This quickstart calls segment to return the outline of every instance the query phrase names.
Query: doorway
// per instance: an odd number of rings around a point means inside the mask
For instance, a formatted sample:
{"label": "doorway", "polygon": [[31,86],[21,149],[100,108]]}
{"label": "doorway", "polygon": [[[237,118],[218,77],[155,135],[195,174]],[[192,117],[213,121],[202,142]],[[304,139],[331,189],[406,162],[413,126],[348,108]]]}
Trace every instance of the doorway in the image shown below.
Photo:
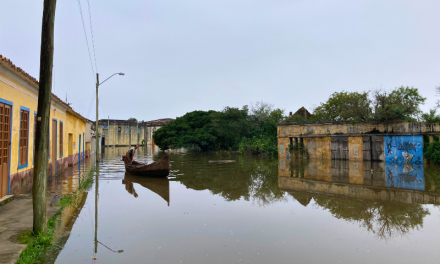
{"label": "doorway", "polygon": [[4,196],[8,195],[9,187],[9,178],[10,156],[10,147],[9,142],[10,144],[11,128],[11,106],[7,104],[0,103],[0,198],[4,197]]}
{"label": "doorway", "polygon": [[57,147],[57,122],[56,120],[52,120],[52,148],[51,152],[52,166],[52,176],[54,176],[55,175],[57,171],[57,160],[56,156],[57,152],[56,145]]}
{"label": "doorway", "polygon": [[70,133],[68,135],[68,166],[72,166],[73,164],[73,135],[74,134]]}

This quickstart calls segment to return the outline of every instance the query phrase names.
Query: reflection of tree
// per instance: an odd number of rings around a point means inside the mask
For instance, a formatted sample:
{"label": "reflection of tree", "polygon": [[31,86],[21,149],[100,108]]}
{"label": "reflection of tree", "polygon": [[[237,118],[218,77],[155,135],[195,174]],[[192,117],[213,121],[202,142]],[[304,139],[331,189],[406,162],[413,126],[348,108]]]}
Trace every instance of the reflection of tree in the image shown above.
{"label": "reflection of tree", "polygon": [[425,190],[429,191],[440,192],[440,167],[432,164],[426,164],[428,165],[424,165],[425,188]]}
{"label": "reflection of tree", "polygon": [[[190,153],[184,156],[177,155],[172,158],[173,161],[171,169],[177,177],[175,178],[188,188],[196,190],[209,190],[214,194],[218,194],[228,201],[232,201],[240,199],[256,201],[260,205],[267,205],[271,203],[285,199],[284,192],[280,191],[278,187],[278,160],[276,159],[243,155],[222,157],[218,154],[205,154],[203,155]],[[219,159],[236,159],[236,163],[219,164],[215,163],[209,163],[209,160],[217,160]]]}
{"label": "reflection of tree", "polygon": [[350,222],[357,222],[363,227],[377,235],[378,238],[386,240],[396,236],[402,236],[414,229],[418,229],[423,226],[423,218],[429,214],[429,210],[418,204],[409,204],[385,202],[380,202],[363,200],[329,197],[322,195],[315,195],[314,198],[316,204],[330,211],[335,218],[344,219]]}

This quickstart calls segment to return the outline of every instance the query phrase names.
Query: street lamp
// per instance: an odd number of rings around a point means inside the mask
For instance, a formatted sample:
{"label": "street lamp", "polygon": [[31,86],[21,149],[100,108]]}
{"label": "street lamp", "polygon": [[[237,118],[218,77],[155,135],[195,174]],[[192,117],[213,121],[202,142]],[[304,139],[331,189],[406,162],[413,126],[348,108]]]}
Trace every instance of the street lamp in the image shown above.
{"label": "street lamp", "polygon": [[97,72],[96,77],[97,77],[96,82],[96,115],[95,132],[96,150],[95,148],[96,156],[96,164],[98,164],[99,160],[99,152],[98,154],[99,147],[99,143],[98,138],[99,140],[98,127],[98,106],[99,102],[98,91],[99,86],[115,75],[117,75],[124,76],[125,74],[121,72],[122,73],[115,73],[103,81],[104,82],[99,83],[99,75]]}

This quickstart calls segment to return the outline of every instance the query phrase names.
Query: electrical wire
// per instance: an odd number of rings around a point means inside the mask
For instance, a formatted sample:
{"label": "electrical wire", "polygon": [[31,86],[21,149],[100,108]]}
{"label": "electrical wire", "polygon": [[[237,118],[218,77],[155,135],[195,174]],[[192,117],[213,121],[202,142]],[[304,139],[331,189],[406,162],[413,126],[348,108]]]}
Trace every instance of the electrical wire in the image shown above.
{"label": "electrical wire", "polygon": [[94,55],[95,69],[97,73],[98,71],[96,57],[95,47],[94,42],[94,37],[92,23],[92,18],[90,9],[90,5],[89,0],[87,0],[88,6],[89,17],[90,27],[92,39],[93,53]]}
{"label": "electrical wire", "polygon": [[80,0],[77,0],[81,17],[82,21],[83,29],[86,41],[88,52],[89,57],[91,65],[93,76],[94,79],[95,77],[95,72],[94,70],[92,61],[90,51],[87,35],[84,22],[82,10]]}

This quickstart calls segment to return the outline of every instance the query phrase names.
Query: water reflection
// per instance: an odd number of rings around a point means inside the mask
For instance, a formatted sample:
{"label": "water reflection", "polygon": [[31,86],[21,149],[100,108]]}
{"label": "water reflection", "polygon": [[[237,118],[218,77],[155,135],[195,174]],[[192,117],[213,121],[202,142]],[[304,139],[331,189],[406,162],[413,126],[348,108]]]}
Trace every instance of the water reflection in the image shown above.
{"label": "water reflection", "polygon": [[[291,162],[280,161],[279,168],[279,187],[288,191],[302,205],[307,206],[313,200],[315,204],[327,210],[336,218],[359,223],[359,225],[374,233],[379,239],[387,239],[397,236],[403,236],[412,230],[421,228],[423,224],[423,218],[430,212],[420,204],[440,204],[439,194],[431,192],[425,192],[425,182],[423,165],[419,164],[403,163],[399,164],[363,162],[357,162],[342,160],[333,160],[329,161],[321,160],[295,160]],[[437,186],[437,177],[432,177],[433,173],[428,173],[429,177],[434,179],[430,181],[432,186]]]}
{"label": "water reflection", "polygon": [[135,189],[133,183],[137,183],[143,187],[148,189],[157,194],[161,197],[170,205],[170,201],[169,178],[153,178],[137,176],[126,173],[124,178],[121,183],[124,184],[127,191],[136,198],[139,197]]}
{"label": "water reflection", "polygon": [[[212,194],[219,195],[227,201],[235,201],[241,199],[254,202],[261,206],[268,205],[272,203],[285,200],[284,192],[279,189],[276,174],[277,160],[243,155],[225,156],[210,154],[202,155],[194,153],[189,153],[185,155],[172,155],[172,161],[170,175],[175,177],[172,181],[179,181],[188,188],[196,190],[210,190]],[[222,160],[221,159],[235,160],[238,162],[232,163],[209,163],[209,160]]]}

